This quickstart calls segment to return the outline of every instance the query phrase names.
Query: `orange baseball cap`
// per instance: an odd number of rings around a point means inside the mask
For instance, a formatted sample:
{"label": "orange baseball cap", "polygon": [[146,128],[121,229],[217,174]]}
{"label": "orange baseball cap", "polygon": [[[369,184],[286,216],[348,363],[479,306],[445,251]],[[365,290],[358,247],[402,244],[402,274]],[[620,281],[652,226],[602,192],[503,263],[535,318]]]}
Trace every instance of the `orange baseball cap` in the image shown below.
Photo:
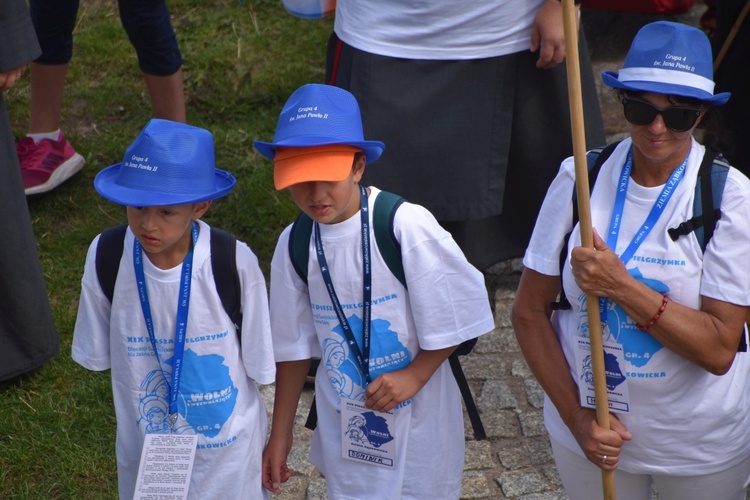
{"label": "orange baseball cap", "polygon": [[357,147],[345,145],[325,145],[321,146],[297,147],[277,147],[274,162],[274,185],[277,190],[282,190],[292,185],[304,182],[319,181],[337,182],[346,179],[353,167],[354,154],[363,150]]}

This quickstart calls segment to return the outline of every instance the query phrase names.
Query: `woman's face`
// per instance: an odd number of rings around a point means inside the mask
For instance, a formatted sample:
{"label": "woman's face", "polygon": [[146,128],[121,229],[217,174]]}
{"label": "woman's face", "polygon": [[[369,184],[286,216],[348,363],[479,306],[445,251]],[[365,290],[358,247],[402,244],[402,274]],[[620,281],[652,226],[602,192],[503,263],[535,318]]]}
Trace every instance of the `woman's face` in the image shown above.
{"label": "woman's face", "polygon": [[[658,114],[651,123],[644,125],[637,125],[627,122],[627,127],[633,142],[635,161],[640,164],[663,165],[674,167],[683,161],[690,147],[692,132],[702,119],[702,113],[693,127],[685,131],[677,132],[667,127],[662,116]],[[691,105],[677,103],[667,95],[654,93],[643,93],[631,98],[647,102],[663,110],[671,106],[696,107]]]}

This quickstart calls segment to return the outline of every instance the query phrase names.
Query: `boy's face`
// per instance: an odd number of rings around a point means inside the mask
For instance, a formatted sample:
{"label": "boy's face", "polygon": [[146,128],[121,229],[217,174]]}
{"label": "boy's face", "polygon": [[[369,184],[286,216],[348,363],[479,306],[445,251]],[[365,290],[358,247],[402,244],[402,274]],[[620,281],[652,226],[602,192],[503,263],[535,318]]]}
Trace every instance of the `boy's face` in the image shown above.
{"label": "boy's face", "polygon": [[142,246],[144,252],[154,265],[162,269],[169,269],[180,264],[186,256],[191,244],[191,225],[193,220],[198,220],[206,211],[210,205],[210,200],[200,203],[169,206],[141,207],[127,207],[127,216],[129,227]]}
{"label": "boy's face", "polygon": [[321,224],[334,224],[346,220],[358,212],[360,198],[359,183],[362,177],[367,159],[364,155],[358,155],[355,160],[351,171],[346,179],[336,182],[321,181],[305,182],[292,185],[288,188],[295,204],[312,219]]}

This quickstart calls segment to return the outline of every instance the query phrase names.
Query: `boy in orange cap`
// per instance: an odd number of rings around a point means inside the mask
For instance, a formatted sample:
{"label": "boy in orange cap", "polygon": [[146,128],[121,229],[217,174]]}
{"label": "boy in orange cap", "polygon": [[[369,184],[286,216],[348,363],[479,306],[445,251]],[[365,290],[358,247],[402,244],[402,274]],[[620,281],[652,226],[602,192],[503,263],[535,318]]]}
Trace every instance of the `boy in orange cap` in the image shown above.
{"label": "boy in orange cap", "polygon": [[359,184],[366,165],[376,160],[385,148],[381,142],[364,140],[357,100],[345,90],[325,85],[305,85],[292,94],[282,111],[273,143],[255,141],[258,152],[273,160],[275,189],[288,189],[298,208],[313,221],[306,272],[298,272],[290,251],[291,225],[281,234],[271,266],[271,321],[277,367],[276,390],[271,436],[264,452],[264,486],[275,493],[292,474],[285,463],[292,446],[292,428],[299,398],[313,357],[322,357],[315,379],[318,421],[309,458],[325,475],[329,498],[459,498],[464,458],[463,418],[459,390],[446,360],[460,343],[491,331],[494,326],[482,274],[470,265],[452,238],[423,207],[403,202],[394,213],[391,232],[400,246],[405,284],[394,275],[379,248],[373,229],[373,210],[378,196],[389,196],[374,187],[365,188]]}

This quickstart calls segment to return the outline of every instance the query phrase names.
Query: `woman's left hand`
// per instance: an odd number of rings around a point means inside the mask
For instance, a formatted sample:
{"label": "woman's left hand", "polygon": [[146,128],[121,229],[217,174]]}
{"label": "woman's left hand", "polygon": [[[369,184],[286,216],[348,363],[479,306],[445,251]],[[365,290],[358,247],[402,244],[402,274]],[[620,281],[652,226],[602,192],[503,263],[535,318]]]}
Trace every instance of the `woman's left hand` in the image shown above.
{"label": "woman's left hand", "polygon": [[614,253],[594,229],[593,239],[595,248],[576,247],[572,250],[570,262],[574,279],[583,292],[600,297],[611,297],[620,289],[625,280],[629,279],[630,275],[621,259]]}
{"label": "woman's left hand", "polygon": [[17,81],[21,78],[25,70],[24,66],[19,68],[13,69],[9,71],[0,73],[0,92],[7,90],[13,87]]}

